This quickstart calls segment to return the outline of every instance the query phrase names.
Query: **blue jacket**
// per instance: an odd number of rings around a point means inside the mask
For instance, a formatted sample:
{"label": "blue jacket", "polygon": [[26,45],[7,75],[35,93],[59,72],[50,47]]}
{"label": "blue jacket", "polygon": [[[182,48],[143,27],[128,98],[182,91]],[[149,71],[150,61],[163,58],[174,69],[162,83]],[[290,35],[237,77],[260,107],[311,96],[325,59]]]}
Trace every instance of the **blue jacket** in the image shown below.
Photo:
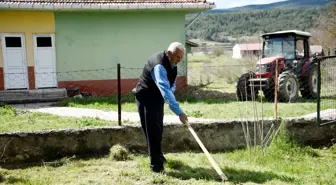
{"label": "blue jacket", "polygon": [[[159,64],[155,66],[152,72],[152,77],[159,89],[165,101],[169,106],[170,109],[177,115],[179,115],[183,113],[174,95],[174,93],[176,89],[176,79],[175,82],[174,81],[173,86],[170,88],[169,82],[167,77],[167,73],[164,67],[160,64]],[[175,67],[173,66],[172,66],[173,68]]]}

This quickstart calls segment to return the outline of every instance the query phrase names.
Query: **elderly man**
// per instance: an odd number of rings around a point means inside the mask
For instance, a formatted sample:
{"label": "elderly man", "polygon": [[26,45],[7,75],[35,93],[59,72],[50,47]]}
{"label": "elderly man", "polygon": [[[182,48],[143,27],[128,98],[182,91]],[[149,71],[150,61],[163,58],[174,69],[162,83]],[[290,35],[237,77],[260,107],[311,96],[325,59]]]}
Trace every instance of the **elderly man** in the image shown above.
{"label": "elderly man", "polygon": [[150,167],[153,172],[164,172],[164,166],[163,164],[166,160],[163,155],[161,146],[163,130],[164,104],[166,102],[171,110],[177,115],[182,123],[185,123],[188,119],[185,113],[181,109],[174,95],[176,87],[177,65],[180,63],[184,55],[185,49],[181,43],[177,42],[173,42],[169,46],[167,50],[157,53],[150,57],[148,61],[145,65],[141,76],[139,82],[134,90],[135,96],[142,127],[146,138],[150,160]]}

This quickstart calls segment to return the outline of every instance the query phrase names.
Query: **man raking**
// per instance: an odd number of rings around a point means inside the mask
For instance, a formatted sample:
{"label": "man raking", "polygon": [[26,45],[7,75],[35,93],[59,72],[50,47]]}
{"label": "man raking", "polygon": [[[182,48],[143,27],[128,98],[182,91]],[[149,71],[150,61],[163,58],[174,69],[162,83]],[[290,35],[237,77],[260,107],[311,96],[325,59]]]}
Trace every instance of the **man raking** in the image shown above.
{"label": "man raking", "polygon": [[[142,127],[146,138],[150,160],[150,167],[153,172],[164,172],[164,163],[166,160],[162,152],[162,139],[163,129],[164,107],[165,101],[169,106],[169,107],[179,118],[182,123],[188,125],[188,119],[185,113],[183,112],[175,98],[174,93],[176,88],[177,66],[183,58],[185,53],[185,48],[180,42],[174,42],[169,45],[168,49],[157,53],[151,56],[145,65],[141,76],[139,82],[133,90],[135,96]],[[195,138],[195,133],[193,133],[193,134]]]}

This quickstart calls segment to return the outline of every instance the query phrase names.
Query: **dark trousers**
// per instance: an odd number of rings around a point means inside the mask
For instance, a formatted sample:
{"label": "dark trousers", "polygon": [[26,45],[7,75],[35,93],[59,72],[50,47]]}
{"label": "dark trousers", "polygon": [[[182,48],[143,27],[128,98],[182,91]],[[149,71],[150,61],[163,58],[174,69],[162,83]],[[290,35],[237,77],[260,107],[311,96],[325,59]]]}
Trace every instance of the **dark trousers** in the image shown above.
{"label": "dark trousers", "polygon": [[164,170],[163,164],[166,160],[163,155],[161,143],[162,143],[163,126],[164,108],[164,102],[161,100],[157,100],[151,99],[147,97],[142,97],[136,96],[136,101],[141,122],[142,127],[147,141],[148,152],[150,159],[150,167],[152,171],[157,172]]}

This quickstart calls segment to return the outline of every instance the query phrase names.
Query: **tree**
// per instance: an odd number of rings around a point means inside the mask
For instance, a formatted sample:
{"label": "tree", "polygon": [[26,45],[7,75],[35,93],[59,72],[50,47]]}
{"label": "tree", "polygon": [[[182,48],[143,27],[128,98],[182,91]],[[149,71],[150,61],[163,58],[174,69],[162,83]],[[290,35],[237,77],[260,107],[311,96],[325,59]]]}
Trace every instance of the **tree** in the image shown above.
{"label": "tree", "polygon": [[335,51],[336,47],[336,2],[333,1],[328,4],[328,8],[326,12],[321,14],[317,22],[317,27],[312,33],[313,37],[312,39],[312,43],[318,43],[328,50],[330,49],[332,54],[336,55]]}
{"label": "tree", "polygon": [[[295,29],[305,31],[311,31],[312,28],[316,27],[318,18],[322,12],[326,12],[327,8],[325,7],[316,7],[305,9],[295,8],[289,8],[265,10],[247,11],[227,13],[207,13],[200,16],[187,30],[186,35],[187,39],[195,38],[222,42],[224,37],[233,37],[235,38],[243,36],[259,36],[261,32],[271,32],[283,30],[290,30]],[[196,16],[188,14],[186,17],[186,22],[189,23]]]}

